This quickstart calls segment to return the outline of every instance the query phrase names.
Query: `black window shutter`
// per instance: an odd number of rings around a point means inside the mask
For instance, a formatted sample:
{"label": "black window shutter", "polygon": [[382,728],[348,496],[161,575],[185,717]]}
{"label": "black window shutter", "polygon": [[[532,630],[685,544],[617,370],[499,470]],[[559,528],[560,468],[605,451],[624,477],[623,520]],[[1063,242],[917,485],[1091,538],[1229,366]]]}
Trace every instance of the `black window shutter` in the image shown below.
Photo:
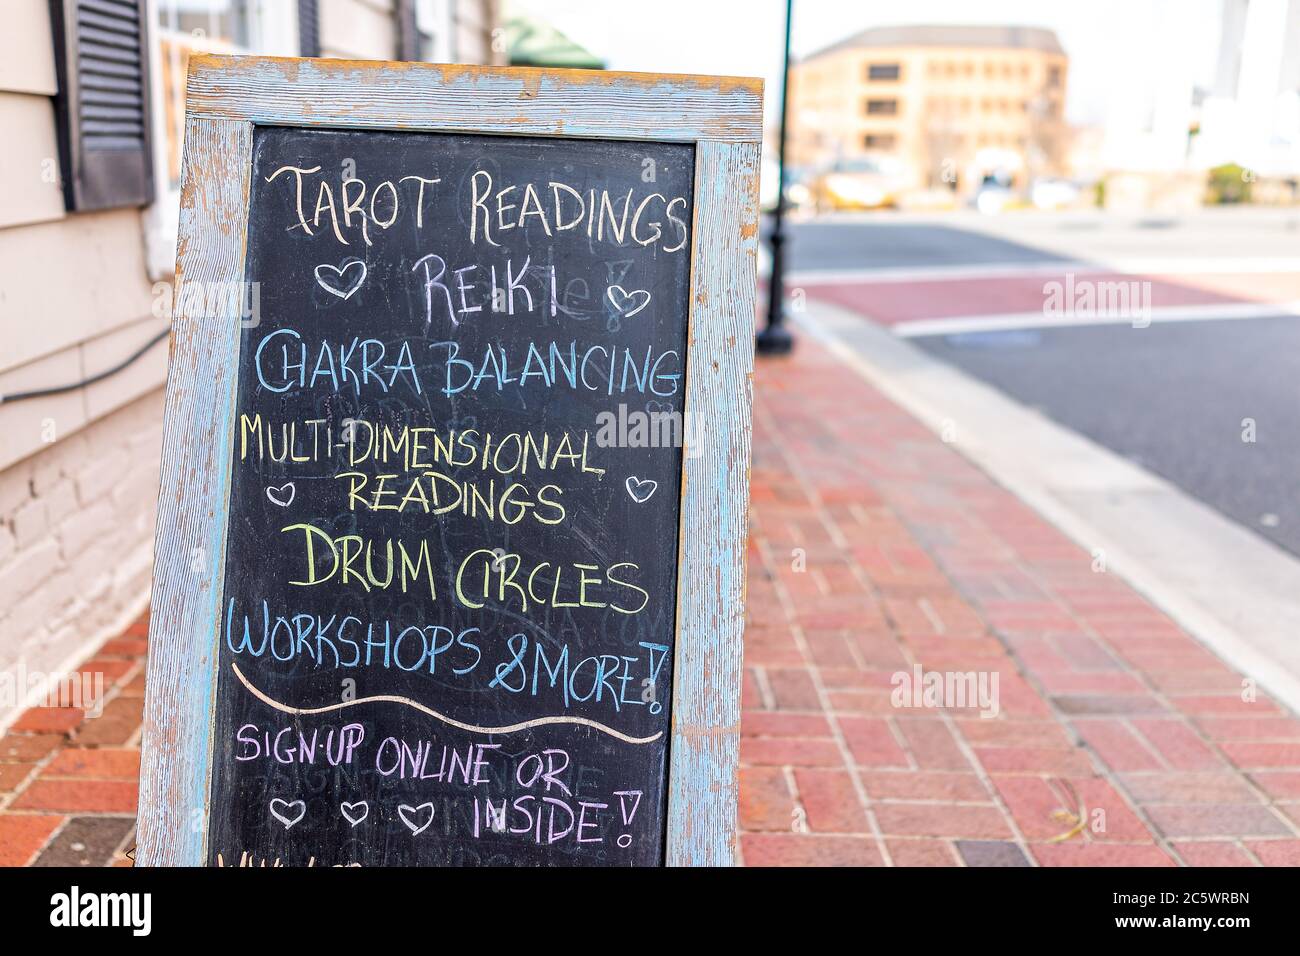
{"label": "black window shutter", "polygon": [[317,57],[321,55],[318,0],[298,0],[298,20],[300,45],[300,55],[304,57]]}
{"label": "black window shutter", "polygon": [[396,7],[397,47],[396,55],[398,60],[411,61],[420,60],[420,45],[415,4],[415,0],[397,0]]}
{"label": "black window shutter", "polygon": [[145,206],[153,200],[152,160],[148,76],[148,26],[145,0],[49,0],[59,86],[55,104],[65,201],[69,212]]}

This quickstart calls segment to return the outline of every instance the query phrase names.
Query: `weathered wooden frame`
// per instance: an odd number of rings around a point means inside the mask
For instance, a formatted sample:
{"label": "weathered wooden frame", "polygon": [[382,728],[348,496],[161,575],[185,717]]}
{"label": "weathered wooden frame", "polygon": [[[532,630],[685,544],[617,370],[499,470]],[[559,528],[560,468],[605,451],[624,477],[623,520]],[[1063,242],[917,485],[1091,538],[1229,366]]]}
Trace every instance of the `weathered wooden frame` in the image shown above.
{"label": "weathered wooden frame", "polygon": [[[701,440],[683,455],[677,626],[666,851],[668,865],[729,865],[734,861],[750,438],[762,86],[758,79],[258,57],[196,56],[190,60],[176,283],[243,283],[254,125],[463,132],[692,143],[697,148],[685,407]],[[139,865],[205,865],[211,750],[240,326],[237,302],[222,320],[205,315],[177,294],[165,418],[140,789],[137,858]]]}

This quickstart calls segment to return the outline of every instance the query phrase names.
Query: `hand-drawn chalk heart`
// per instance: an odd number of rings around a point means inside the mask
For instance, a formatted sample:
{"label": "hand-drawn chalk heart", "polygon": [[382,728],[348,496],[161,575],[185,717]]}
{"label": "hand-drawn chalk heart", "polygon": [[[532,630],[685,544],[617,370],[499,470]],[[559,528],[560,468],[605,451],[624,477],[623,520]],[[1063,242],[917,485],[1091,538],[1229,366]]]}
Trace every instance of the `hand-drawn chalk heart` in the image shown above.
{"label": "hand-drawn chalk heart", "polygon": [[291,828],[305,817],[306,807],[304,800],[288,801],[279,798],[275,798],[270,801],[269,807],[271,815],[284,825],[286,830]]}
{"label": "hand-drawn chalk heart", "polygon": [[[650,303],[651,295],[648,290],[634,290],[629,292],[619,285],[610,285],[607,291],[607,296],[614,307],[623,317],[631,317],[645,308]],[[633,308],[629,308],[632,304],[639,301]]]}
{"label": "hand-drawn chalk heart", "polygon": [[[401,804],[398,808],[398,814],[404,824],[412,831],[413,835],[418,835],[431,825],[434,815],[434,804],[430,801],[417,806]],[[422,823],[418,823],[419,817],[428,814]]]}
{"label": "hand-drawn chalk heart", "polygon": [[288,482],[283,485],[278,487],[274,486],[268,486],[266,490],[266,495],[271,502],[282,507],[288,507],[294,499],[296,492],[296,488],[293,482]]}
{"label": "hand-drawn chalk heart", "polygon": [[[319,285],[331,294],[346,300],[360,288],[367,275],[367,267],[364,261],[357,259],[352,259],[339,268],[328,263],[315,266],[315,276]],[[353,273],[353,278],[344,279],[347,273]]]}
{"label": "hand-drawn chalk heart", "polygon": [[643,480],[630,475],[626,480],[625,485],[630,496],[636,503],[643,503],[651,498],[657,489],[657,482],[653,480]]}
{"label": "hand-drawn chalk heart", "polygon": [[340,803],[340,809],[341,813],[350,824],[354,828],[368,817],[369,809],[368,801],[358,801],[353,803],[345,802]]}

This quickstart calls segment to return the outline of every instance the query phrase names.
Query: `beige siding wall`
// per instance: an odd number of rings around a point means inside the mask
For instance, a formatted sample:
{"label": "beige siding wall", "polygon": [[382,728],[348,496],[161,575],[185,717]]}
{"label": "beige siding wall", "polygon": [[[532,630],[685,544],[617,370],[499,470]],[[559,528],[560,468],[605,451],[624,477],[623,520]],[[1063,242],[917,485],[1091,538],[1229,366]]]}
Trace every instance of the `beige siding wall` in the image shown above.
{"label": "beige siding wall", "polygon": [[[363,59],[392,59],[397,53],[398,35],[395,18],[397,0],[320,0],[322,56]],[[492,50],[493,30],[499,25],[498,0],[448,0],[453,29],[452,54],[457,63],[504,63],[504,52]]]}
{"label": "beige siding wall", "polygon": [[499,27],[498,0],[482,0],[478,2],[467,2],[463,0],[450,0],[454,25],[453,55],[458,62],[492,64],[505,64],[506,58],[503,41],[501,50],[493,50],[493,31]]}
{"label": "beige siding wall", "polygon": [[58,179],[57,146],[52,102],[48,95],[0,91],[0,129],[6,131],[4,146],[0,151],[0,228],[59,219],[64,215],[63,201]]}
{"label": "beige siding wall", "polygon": [[397,54],[397,33],[394,15],[395,0],[323,0],[320,4],[320,32],[322,56],[361,59],[393,59]]}
{"label": "beige siding wall", "polygon": [[[89,387],[57,395],[0,405],[0,598],[0,669],[47,673],[73,662],[87,646],[140,610],[147,598],[167,347],[162,344],[128,370]],[[7,0],[5,29],[0,31],[0,221],[0,395],[71,383],[119,362],[166,324],[151,315],[152,291],[145,271],[141,212],[131,209],[84,215],[65,215],[60,183],[53,99],[56,84],[48,5],[44,0]],[[0,701],[1,727],[18,709]]]}
{"label": "beige siding wall", "polygon": [[0,90],[30,93],[51,96],[56,92],[56,83],[53,50],[47,0],[6,0],[4,29],[0,31]]}
{"label": "beige siding wall", "polygon": [[0,326],[5,332],[5,347],[0,358],[0,372],[12,369],[36,358],[70,348],[151,314],[153,298],[145,266],[140,213],[132,209],[73,215],[59,221],[20,228],[0,228],[0,260],[6,273],[23,280],[6,284],[6,293],[0,300]]}

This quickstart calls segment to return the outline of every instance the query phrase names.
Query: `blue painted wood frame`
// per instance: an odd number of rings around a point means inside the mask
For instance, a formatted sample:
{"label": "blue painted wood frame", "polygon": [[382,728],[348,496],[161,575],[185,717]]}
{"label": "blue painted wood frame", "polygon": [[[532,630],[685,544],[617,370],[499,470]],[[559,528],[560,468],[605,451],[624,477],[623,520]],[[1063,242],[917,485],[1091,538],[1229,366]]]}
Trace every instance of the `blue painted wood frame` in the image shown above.
{"label": "blue painted wood frame", "polygon": [[186,283],[243,283],[253,125],[366,128],[689,142],[697,147],[686,385],[687,444],[683,458],[680,559],[666,853],[669,865],[728,865],[734,862],[751,410],[762,89],[758,79],[255,57],[195,56],[190,62],[171,362],[168,380],[140,788],[137,863],[141,865],[201,865],[206,863],[217,651],[234,424],[241,303],[231,301],[228,314],[212,316],[207,296],[185,296]]}

